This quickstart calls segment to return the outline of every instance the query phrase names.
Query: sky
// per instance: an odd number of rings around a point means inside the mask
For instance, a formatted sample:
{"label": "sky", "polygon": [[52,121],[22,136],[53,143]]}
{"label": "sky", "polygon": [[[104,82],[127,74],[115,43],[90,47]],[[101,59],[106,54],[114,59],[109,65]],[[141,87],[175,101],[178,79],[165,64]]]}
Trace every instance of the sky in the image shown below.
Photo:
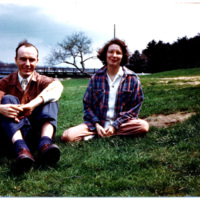
{"label": "sky", "polygon": [[[34,44],[39,50],[39,61],[38,65],[42,66],[46,65],[46,59],[54,47],[66,37],[76,32],[84,32],[86,36],[92,40],[93,55],[96,56],[96,50],[102,47],[108,41],[114,37],[114,23],[115,25],[115,36],[125,41],[131,53],[137,50],[141,51],[146,48],[148,43],[153,40],[173,43],[179,38],[186,37],[190,38],[196,36],[200,31],[200,0],[125,0],[121,1],[115,0],[41,0],[0,0],[0,61],[6,63],[14,63],[15,50],[19,42],[25,39]],[[101,62],[95,59],[86,62],[86,67],[91,68],[98,68],[102,66]]]}

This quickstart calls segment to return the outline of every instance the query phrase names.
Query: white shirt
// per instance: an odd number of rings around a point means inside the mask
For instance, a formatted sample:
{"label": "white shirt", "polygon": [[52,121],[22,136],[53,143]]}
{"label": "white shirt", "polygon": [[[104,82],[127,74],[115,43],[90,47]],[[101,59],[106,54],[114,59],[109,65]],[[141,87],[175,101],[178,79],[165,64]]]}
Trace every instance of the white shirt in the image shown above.
{"label": "white shirt", "polygon": [[[21,85],[22,81],[23,80],[24,80],[24,78],[22,78],[20,74],[19,73],[18,71],[18,78]],[[27,78],[26,79],[28,82],[29,84],[29,82],[31,78],[32,74]],[[28,84],[26,86],[27,87]],[[25,87],[25,89],[26,89],[26,88]]]}
{"label": "white shirt", "polygon": [[63,86],[60,81],[56,80],[54,81],[47,86],[39,95],[40,96],[43,98],[44,102],[45,103],[50,102],[54,102],[58,100],[59,100],[59,99],[61,95],[63,90]]}
{"label": "white shirt", "polygon": [[[24,78],[23,79],[19,73],[18,71],[18,78],[20,83],[21,85],[21,83]],[[29,82],[31,78],[32,74],[27,78],[26,79],[28,82],[29,83]],[[28,85],[28,84],[27,84],[27,85]]]}
{"label": "white shirt", "polygon": [[114,114],[115,106],[117,91],[121,81],[123,74],[123,72],[122,67],[120,67],[118,72],[115,76],[114,80],[112,81],[107,73],[109,88],[109,94],[108,105],[108,109],[106,117],[105,125],[104,128],[106,128],[114,122]]}

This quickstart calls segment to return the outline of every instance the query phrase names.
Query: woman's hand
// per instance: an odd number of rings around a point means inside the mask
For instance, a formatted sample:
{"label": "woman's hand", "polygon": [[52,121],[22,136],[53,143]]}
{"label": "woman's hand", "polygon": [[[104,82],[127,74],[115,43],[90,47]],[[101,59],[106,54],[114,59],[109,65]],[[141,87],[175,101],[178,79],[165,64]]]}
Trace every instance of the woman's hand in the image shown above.
{"label": "woman's hand", "polygon": [[99,136],[102,137],[107,137],[111,136],[115,134],[116,130],[113,126],[108,126],[105,130],[100,124],[96,123],[95,124],[96,130]]}
{"label": "woman's hand", "polygon": [[101,137],[105,137],[106,132],[105,131],[103,127],[101,125],[97,123],[95,123],[96,130],[98,135]]}
{"label": "woman's hand", "polygon": [[115,134],[116,130],[113,126],[109,125],[111,126],[109,126],[105,129],[106,135],[107,136],[111,136]]}

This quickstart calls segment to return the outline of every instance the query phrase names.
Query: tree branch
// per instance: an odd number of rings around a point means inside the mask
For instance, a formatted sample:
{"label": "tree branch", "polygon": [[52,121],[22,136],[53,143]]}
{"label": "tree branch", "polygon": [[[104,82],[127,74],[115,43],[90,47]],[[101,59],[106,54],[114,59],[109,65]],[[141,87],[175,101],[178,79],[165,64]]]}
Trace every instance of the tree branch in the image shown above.
{"label": "tree branch", "polygon": [[88,60],[96,57],[97,56],[92,56],[88,58],[87,58],[84,60],[82,61],[84,62]]}

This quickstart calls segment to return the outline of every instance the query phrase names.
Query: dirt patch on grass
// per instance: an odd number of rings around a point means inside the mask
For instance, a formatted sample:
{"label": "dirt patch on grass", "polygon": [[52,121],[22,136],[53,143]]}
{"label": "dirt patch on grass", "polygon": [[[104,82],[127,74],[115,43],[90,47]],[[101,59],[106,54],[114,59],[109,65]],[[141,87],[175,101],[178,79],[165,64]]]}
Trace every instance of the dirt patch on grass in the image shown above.
{"label": "dirt patch on grass", "polygon": [[180,85],[188,84],[195,85],[200,85],[200,76],[187,76],[185,77],[181,76],[183,77],[168,78],[161,78],[162,80],[158,82],[161,83],[166,83],[164,84],[170,83],[170,81],[174,80],[179,81],[175,84]]}
{"label": "dirt patch on grass", "polygon": [[162,115],[153,115],[144,119],[145,120],[149,123],[150,126],[159,127],[159,128],[168,127],[171,125],[178,123],[180,123],[188,119],[193,115],[195,114],[195,112],[187,113],[183,113],[179,112],[177,113],[166,115],[160,114]]}

